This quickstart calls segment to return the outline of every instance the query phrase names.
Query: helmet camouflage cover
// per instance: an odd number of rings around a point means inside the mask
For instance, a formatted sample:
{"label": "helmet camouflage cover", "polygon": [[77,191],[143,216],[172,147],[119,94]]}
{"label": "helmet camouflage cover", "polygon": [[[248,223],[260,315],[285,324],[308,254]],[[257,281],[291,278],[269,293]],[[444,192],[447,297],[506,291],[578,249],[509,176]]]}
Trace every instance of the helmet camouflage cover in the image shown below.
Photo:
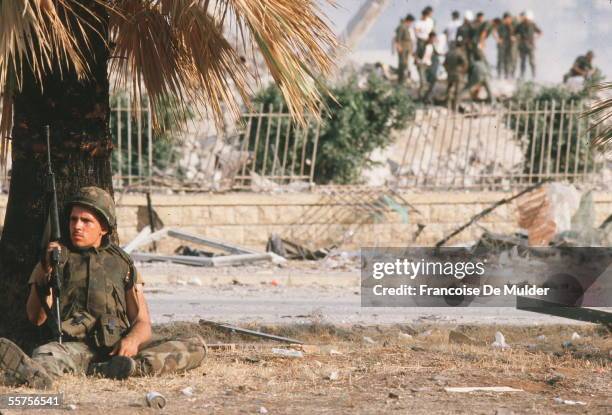
{"label": "helmet camouflage cover", "polygon": [[91,186],[82,188],[67,202],[66,206],[67,210],[72,208],[72,206],[77,205],[83,206],[92,209],[99,217],[105,221],[108,226],[110,232],[116,225],[116,213],[114,200],[109,193],[98,187]]}

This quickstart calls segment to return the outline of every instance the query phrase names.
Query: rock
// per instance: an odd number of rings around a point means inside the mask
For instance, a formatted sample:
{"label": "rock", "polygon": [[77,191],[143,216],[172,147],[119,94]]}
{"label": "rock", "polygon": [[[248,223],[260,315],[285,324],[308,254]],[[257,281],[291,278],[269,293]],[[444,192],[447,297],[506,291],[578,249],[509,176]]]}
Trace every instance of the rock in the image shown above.
{"label": "rock", "polygon": [[581,336],[576,332],[574,332],[571,337],[571,340],[577,340],[581,339]]}
{"label": "rock", "polygon": [[340,356],[338,355],[342,355],[344,354],[334,349],[331,349],[329,352],[330,355],[335,355]]}
{"label": "rock", "polygon": [[545,335],[540,335],[535,338],[539,341],[545,341],[547,339]]}
{"label": "rock", "polygon": [[586,403],[581,401],[568,400],[560,398],[561,397],[555,397],[554,400],[555,403],[570,405],[586,405]]}
{"label": "rock", "polygon": [[364,342],[370,344],[375,344],[378,343],[371,338],[367,336],[364,336],[363,339]]}
{"label": "rock", "polygon": [[475,345],[477,344],[476,340],[470,337],[465,334],[455,330],[451,330],[449,333],[449,343],[454,344],[460,344]]}
{"label": "rock", "polygon": [[268,414],[268,410],[264,407],[262,405],[259,409],[259,413],[262,414]]}
{"label": "rock", "polygon": [[423,332],[418,335],[420,337],[427,337],[431,336],[432,332],[432,330],[427,330]]}
{"label": "rock", "polygon": [[412,335],[400,332],[398,335],[398,337],[402,340],[408,340],[413,338],[413,336]]}
{"label": "rock", "polygon": [[495,415],[514,415],[514,412],[509,409],[505,408],[498,408],[495,413]]}
{"label": "rock", "polygon": [[193,388],[191,387],[187,387],[183,389],[182,388],[181,393],[184,395],[188,397],[192,397],[194,394]]}
{"label": "rock", "polygon": [[337,371],[333,371],[324,378],[327,380],[334,381],[338,379],[339,377],[339,372]]}
{"label": "rock", "polygon": [[418,352],[422,352],[426,349],[420,346],[411,346],[411,350]]}
{"label": "rock", "polygon": [[73,404],[68,404],[66,408],[69,410],[76,410],[77,408],[77,406]]}
{"label": "rock", "polygon": [[390,392],[388,395],[388,396],[390,399],[394,399],[399,400],[400,398],[401,397],[397,394],[393,392]]}
{"label": "rock", "polygon": [[500,332],[498,330],[495,335],[495,341],[490,345],[495,348],[499,348],[503,350],[511,348],[509,347],[511,346],[506,343],[504,335]]}
{"label": "rock", "polygon": [[411,388],[410,391],[414,393],[429,392],[433,391],[432,390],[431,388],[427,387],[419,387],[417,388]]}
{"label": "rock", "polygon": [[299,358],[303,358],[304,357],[303,352],[295,350],[284,349],[272,348],[272,353],[283,357]]}

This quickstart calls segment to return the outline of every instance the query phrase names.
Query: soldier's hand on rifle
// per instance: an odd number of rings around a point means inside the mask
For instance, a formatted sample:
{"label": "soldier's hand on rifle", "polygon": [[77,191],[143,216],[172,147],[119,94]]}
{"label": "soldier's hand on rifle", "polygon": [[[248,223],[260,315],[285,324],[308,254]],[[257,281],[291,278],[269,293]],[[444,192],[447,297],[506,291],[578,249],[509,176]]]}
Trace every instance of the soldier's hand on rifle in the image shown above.
{"label": "soldier's hand on rifle", "polygon": [[[57,242],[51,242],[48,244],[47,251],[45,257],[45,261],[43,265],[47,275],[48,274],[50,274],[52,270],[51,265],[51,252],[55,250],[56,248],[60,253],[61,251],[61,245]],[[47,276],[48,279],[48,275]]]}
{"label": "soldier's hand on rifle", "polygon": [[109,355],[114,355],[131,357],[135,356],[138,352],[138,343],[133,339],[128,336],[126,336],[119,341]]}

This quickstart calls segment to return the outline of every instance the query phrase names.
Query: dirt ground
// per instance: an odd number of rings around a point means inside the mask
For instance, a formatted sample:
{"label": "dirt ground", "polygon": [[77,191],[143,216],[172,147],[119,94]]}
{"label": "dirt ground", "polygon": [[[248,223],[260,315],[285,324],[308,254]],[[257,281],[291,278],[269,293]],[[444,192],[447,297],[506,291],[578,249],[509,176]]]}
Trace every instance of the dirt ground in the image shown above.
{"label": "dirt ground", "polygon": [[[289,348],[281,343],[260,342],[256,338],[224,333],[207,326],[185,323],[156,327],[161,335],[200,333],[210,343],[237,343],[236,351],[212,349],[201,367],[185,374],[155,378],[133,378],[123,382],[69,375],[59,382],[56,390],[64,394],[65,403],[75,405],[71,412],[89,414],[160,413],[146,406],[145,396],[148,391],[158,391],[167,398],[167,406],[160,412],[175,414],[227,413],[232,414],[342,413],[481,414],[535,414],[567,413],[612,414],[610,358],[612,342],[609,332],[593,325],[493,326],[394,325],[386,326],[336,326],[314,321],[308,324],[277,326],[249,326],[268,332],[300,339],[313,347],[304,348],[303,357],[283,357],[273,354],[272,347]],[[464,393],[448,392],[444,388],[460,386],[505,386],[522,390],[514,392],[480,392]],[[448,343],[451,329],[468,335],[474,344]],[[502,332],[511,348],[502,350],[491,347],[496,331]],[[0,394],[34,392],[24,388],[16,389],[0,385]],[[573,405],[559,402],[556,398],[583,402]],[[187,396],[180,391],[188,387],[193,388],[193,396]],[[21,413],[25,411],[1,410],[2,414]],[[31,411],[38,414],[58,412],[49,410]]]}

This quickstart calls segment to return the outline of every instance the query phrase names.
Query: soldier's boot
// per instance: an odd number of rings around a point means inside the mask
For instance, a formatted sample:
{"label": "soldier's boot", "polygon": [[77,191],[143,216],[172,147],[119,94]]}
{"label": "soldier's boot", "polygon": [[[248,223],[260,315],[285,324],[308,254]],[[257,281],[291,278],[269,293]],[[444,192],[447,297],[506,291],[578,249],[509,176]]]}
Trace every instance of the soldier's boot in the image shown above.
{"label": "soldier's boot", "polygon": [[135,374],[136,368],[136,362],[131,357],[123,356],[113,356],[110,360],[103,362],[95,363],[91,364],[90,369],[88,374],[93,375],[98,375],[106,378],[120,380],[126,379]]}
{"label": "soldier's boot", "polygon": [[26,384],[31,387],[39,389],[49,389],[53,387],[53,379],[46,371],[42,365],[32,359],[15,344],[9,340],[4,338],[0,338],[0,370],[4,372],[10,381],[19,384]]}

